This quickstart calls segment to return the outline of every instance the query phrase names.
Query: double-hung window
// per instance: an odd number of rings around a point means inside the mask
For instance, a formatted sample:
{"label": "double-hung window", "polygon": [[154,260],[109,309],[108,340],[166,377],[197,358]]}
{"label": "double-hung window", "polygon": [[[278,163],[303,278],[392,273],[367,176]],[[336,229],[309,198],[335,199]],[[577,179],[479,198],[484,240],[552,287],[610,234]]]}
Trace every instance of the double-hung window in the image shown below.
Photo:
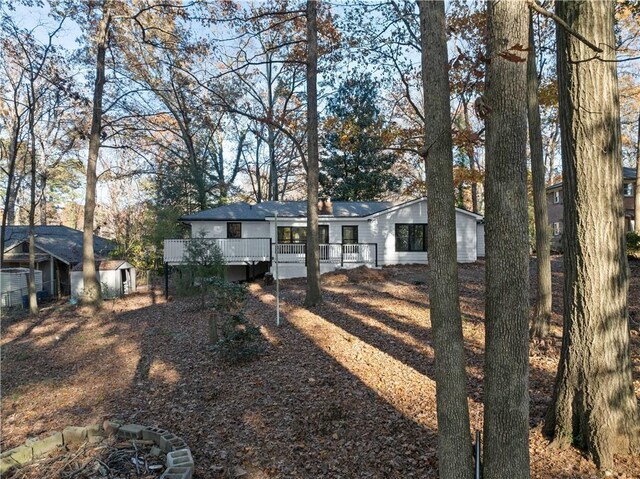
{"label": "double-hung window", "polygon": [[358,225],[352,226],[342,225],[342,244],[358,244]]}
{"label": "double-hung window", "polygon": [[395,229],[396,247],[396,251],[401,252],[418,252],[427,251],[427,224],[396,224]]}

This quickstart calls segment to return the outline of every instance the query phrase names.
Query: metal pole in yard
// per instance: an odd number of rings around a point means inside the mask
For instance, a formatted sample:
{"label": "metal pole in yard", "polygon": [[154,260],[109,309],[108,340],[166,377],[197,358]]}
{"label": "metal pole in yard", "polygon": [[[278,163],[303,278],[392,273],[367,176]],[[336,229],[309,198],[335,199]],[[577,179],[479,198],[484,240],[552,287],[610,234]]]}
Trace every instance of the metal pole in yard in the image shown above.
{"label": "metal pole in yard", "polygon": [[475,472],[474,479],[481,479],[481,444],[480,446],[481,438],[480,431],[477,430],[475,436],[475,446],[474,450],[475,462]]}
{"label": "metal pole in yard", "polygon": [[278,232],[278,215],[275,211],[275,239],[276,237],[275,246],[275,260],[276,282],[276,325],[280,327],[280,301],[279,278],[279,264],[278,251],[279,247]]}

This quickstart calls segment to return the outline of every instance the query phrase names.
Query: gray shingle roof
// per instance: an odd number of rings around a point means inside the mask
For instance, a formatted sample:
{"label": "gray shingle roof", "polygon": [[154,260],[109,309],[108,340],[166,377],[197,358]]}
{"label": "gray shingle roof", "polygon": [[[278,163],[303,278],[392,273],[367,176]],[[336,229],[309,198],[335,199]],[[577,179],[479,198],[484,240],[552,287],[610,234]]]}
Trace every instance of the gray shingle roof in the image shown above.
{"label": "gray shingle roof", "polygon": [[[96,261],[95,263],[97,271],[115,271],[119,269],[123,266],[127,265],[131,266],[127,261],[123,260],[103,260],[101,261]],[[73,271],[83,271],[83,263],[79,263],[71,269]]]}
{"label": "gray shingle roof", "polygon": [[[41,225],[35,227],[35,243],[37,247],[48,252],[72,265],[82,261],[83,232],[60,225]],[[28,226],[7,226],[6,228],[4,249],[7,250],[28,239]],[[96,258],[100,259],[104,259],[108,258],[110,253],[116,248],[116,243],[101,237],[94,235],[94,247]]]}
{"label": "gray shingle roof", "polygon": [[[306,217],[307,211],[307,201],[292,201],[282,202],[268,201],[252,205],[242,202],[222,206],[181,217],[180,220],[185,222],[196,221],[231,221],[235,220],[252,221],[265,220],[266,217],[273,217],[277,211],[279,217]],[[339,218],[364,217],[384,210],[393,206],[392,202],[345,202],[337,201],[332,203],[333,209],[333,217]]]}

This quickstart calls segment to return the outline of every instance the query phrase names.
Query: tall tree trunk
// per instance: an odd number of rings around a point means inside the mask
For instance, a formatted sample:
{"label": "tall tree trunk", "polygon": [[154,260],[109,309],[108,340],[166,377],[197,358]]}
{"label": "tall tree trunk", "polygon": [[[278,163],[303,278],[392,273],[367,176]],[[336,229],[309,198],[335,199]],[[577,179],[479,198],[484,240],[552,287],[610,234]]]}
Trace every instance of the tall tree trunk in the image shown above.
{"label": "tall tree trunk", "polygon": [[319,240],[318,233],[318,195],[319,173],[318,132],[317,90],[317,64],[318,56],[317,33],[317,0],[307,0],[306,10],[307,18],[307,69],[306,73],[307,93],[307,137],[308,145],[307,162],[308,166],[307,177],[307,287],[305,305],[313,306],[321,302]]}
{"label": "tall tree trunk", "polygon": [[35,270],[36,266],[35,257],[35,222],[36,200],[36,180],[37,176],[36,163],[37,163],[36,150],[35,118],[37,105],[36,100],[35,85],[32,78],[29,85],[28,99],[29,115],[28,119],[29,125],[30,149],[30,162],[31,170],[30,174],[31,178],[30,193],[28,241],[29,245],[28,251],[29,261],[28,284],[29,310],[31,315],[38,315],[37,292],[35,277]]}
{"label": "tall tree trunk", "polygon": [[484,478],[530,478],[529,459],[528,330],[528,281],[529,277],[526,145],[527,140],[526,55],[522,50],[528,41],[529,16],[526,0],[516,1],[492,0],[489,4],[489,52],[491,61],[488,67],[486,100],[489,107],[486,129],[486,304],[486,330],[484,420]]}
{"label": "tall tree trunk", "polygon": [[554,132],[551,137],[550,141],[547,147],[548,167],[546,181],[547,183],[551,183],[554,178],[555,158],[555,154],[557,146],[557,141],[559,133],[559,124],[556,118]]}
{"label": "tall tree trunk", "polygon": [[550,233],[547,206],[545,180],[545,171],[540,112],[538,94],[539,86],[536,63],[536,53],[533,26],[533,12],[530,12],[529,35],[529,48],[527,66],[527,97],[529,140],[531,160],[535,230],[537,266],[537,292],[529,337],[541,339],[548,335],[552,308],[552,290],[550,248]]}
{"label": "tall tree trunk", "polygon": [[465,370],[464,347],[459,301],[455,207],[451,200],[454,190],[450,105],[445,10],[444,2],[429,2],[419,1],[420,15],[423,93],[425,116],[424,134],[427,190],[429,263],[430,270],[429,293],[431,310],[430,314],[434,336],[438,433],[439,478],[443,479],[472,478],[473,466],[469,416],[466,391],[467,379]]}
{"label": "tall tree trunk", "polygon": [[640,232],[640,115],[639,113],[638,122],[637,140],[636,151],[636,173],[634,193],[634,232]]}
{"label": "tall tree trunk", "polygon": [[468,137],[466,143],[466,150],[469,161],[469,167],[472,176],[471,181],[471,188],[472,210],[475,214],[479,212],[478,203],[477,183],[475,174],[476,168],[475,147],[471,140],[471,133],[473,133],[470,121],[468,100],[465,96],[462,101],[464,121],[465,121],[465,128],[468,134]]}
{"label": "tall tree trunk", "polygon": [[557,28],[559,101],[563,166],[565,252],[564,257],[564,325],[561,355],[554,391],[554,400],[547,416],[545,431],[553,436],[557,443],[573,443],[589,452],[600,469],[610,469],[613,464],[613,453],[620,454],[638,446],[640,434],[637,399],[634,393],[629,347],[630,341],[627,301],[628,284],[622,191],[622,171],[619,112],[619,97],[616,73],[614,25],[615,1],[561,1],[556,3],[558,15],[574,30],[606,49],[600,55],[604,61],[591,60],[593,51],[562,29]]}
{"label": "tall tree trunk", "polygon": [[275,102],[273,90],[273,77],[272,73],[273,69],[272,56],[270,53],[267,57],[266,71],[267,91],[267,116],[268,120],[267,127],[267,141],[269,160],[269,200],[278,201],[279,197],[278,184],[278,175],[276,157],[276,131],[273,125],[274,117],[273,119],[274,104]]}
{"label": "tall tree trunk", "polygon": [[11,191],[7,191],[7,220],[6,224],[11,225],[16,223],[16,205],[18,197],[18,192],[20,191],[23,180],[24,182],[24,177],[22,174],[18,175],[15,174],[15,168],[14,171],[12,183],[12,187]]}
{"label": "tall tree trunk", "polygon": [[97,306],[101,301],[102,297],[100,285],[97,279],[93,238],[93,233],[96,189],[97,183],[97,163],[101,140],[102,105],[104,86],[106,80],[105,73],[105,55],[109,40],[109,30],[111,19],[109,10],[105,11],[98,27],[96,43],[97,52],[96,69],[96,76],[93,101],[92,120],[89,142],[89,148],[86,178],[86,190],[84,210],[83,241],[83,275],[84,289],[82,299],[82,303]]}

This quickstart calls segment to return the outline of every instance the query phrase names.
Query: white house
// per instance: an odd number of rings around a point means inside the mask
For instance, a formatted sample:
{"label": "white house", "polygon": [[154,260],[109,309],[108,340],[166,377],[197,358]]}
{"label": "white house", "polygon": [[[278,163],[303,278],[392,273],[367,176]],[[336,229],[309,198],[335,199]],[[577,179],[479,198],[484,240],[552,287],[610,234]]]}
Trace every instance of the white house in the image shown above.
{"label": "white house", "polygon": [[[280,278],[306,277],[306,202],[274,202],[270,201],[252,205],[242,202],[227,205],[182,217],[181,221],[191,225],[191,239],[183,240],[171,239],[164,242],[164,262],[170,265],[184,263],[185,247],[189,241],[210,241],[219,247],[226,261],[230,280],[247,279],[268,271],[275,273],[275,261],[277,255]],[[325,273],[340,267],[348,268],[363,265],[374,267],[396,264],[428,263],[427,227],[428,221],[426,197],[399,204],[384,202],[333,202],[324,199],[319,202],[319,222],[321,272]],[[481,216],[462,209],[456,209],[456,229],[458,261],[462,263],[473,262],[484,255],[484,227]]]}
{"label": "white house", "polygon": [[[119,297],[136,291],[136,270],[131,264],[123,260],[109,260],[96,262],[96,274],[98,281],[101,285],[103,297],[108,298]],[[82,262],[80,263],[71,270],[71,296],[76,298],[82,295],[84,286]]]}

